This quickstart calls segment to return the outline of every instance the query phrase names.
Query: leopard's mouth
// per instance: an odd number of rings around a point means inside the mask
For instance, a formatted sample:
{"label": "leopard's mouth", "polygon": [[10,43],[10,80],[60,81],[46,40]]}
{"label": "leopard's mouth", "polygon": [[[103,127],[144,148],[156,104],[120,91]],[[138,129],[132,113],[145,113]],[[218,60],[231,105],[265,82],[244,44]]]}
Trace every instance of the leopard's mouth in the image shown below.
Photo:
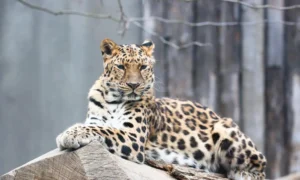
{"label": "leopard's mouth", "polygon": [[130,92],[132,93],[128,94],[128,97],[131,98],[136,98],[138,95],[134,92]]}
{"label": "leopard's mouth", "polygon": [[140,95],[136,94],[138,93],[132,92],[131,93],[123,97],[123,99],[132,101],[136,101],[141,99]]}

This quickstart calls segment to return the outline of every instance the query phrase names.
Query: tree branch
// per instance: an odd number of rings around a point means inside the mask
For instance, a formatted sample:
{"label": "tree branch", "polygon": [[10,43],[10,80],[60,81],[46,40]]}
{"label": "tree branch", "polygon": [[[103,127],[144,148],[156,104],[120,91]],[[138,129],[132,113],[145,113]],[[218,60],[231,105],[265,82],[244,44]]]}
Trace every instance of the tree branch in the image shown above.
{"label": "tree branch", "polygon": [[91,18],[100,19],[109,19],[113,21],[120,22],[120,19],[119,19],[107,14],[97,14],[93,13],[81,12],[70,10],[56,11],[52,10],[42,7],[39,6],[28,2],[24,0],[16,0],[19,2],[24,5],[28,7],[36,10],[45,12],[56,16],[63,15],[74,15],[83,16]]}
{"label": "tree branch", "polygon": [[203,43],[196,41],[195,41],[188,43],[184,44],[180,46],[176,44],[166,40],[163,36],[161,36],[155,32],[154,31],[150,31],[146,29],[145,29],[143,25],[136,21],[132,21],[132,23],[136,25],[136,26],[141,28],[141,29],[147,33],[151,34],[153,36],[158,37],[161,42],[170,46],[178,50],[180,49],[187,48],[194,45],[197,46],[201,47],[206,46],[212,46],[212,44],[208,43]]}
{"label": "tree branch", "polygon": [[120,33],[122,37],[125,35],[127,28],[128,30],[127,20],[126,20],[127,18],[124,12],[123,7],[121,1],[122,0],[118,0],[118,3],[121,15],[120,16],[121,29]]}
{"label": "tree branch", "polygon": [[[161,22],[171,24],[177,24],[175,23],[183,24],[189,26],[195,27],[210,26],[229,26],[244,25],[246,26],[251,25],[255,25],[265,23],[281,23],[285,25],[292,26],[298,25],[296,22],[278,21],[271,21],[265,20],[257,22],[213,22],[209,21],[203,22],[190,22],[181,20],[171,19],[166,19],[161,17],[157,17],[153,16],[149,18],[128,17],[125,13],[122,5],[121,0],[118,0],[118,5],[121,13],[119,18],[114,17],[108,14],[100,14],[84,12],[80,12],[71,10],[61,10],[57,11],[53,10],[30,3],[25,0],[16,0],[19,2],[28,7],[36,10],[45,12],[55,16],[64,15],[73,15],[82,16],[90,18],[101,19],[109,19],[116,22],[119,22],[121,26],[120,35],[124,36],[131,23],[140,28],[144,31],[158,38],[161,42],[170,46],[177,49],[187,48],[191,46],[197,46],[201,47],[206,46],[213,46],[209,43],[203,43],[196,41],[190,42],[182,45],[178,45],[172,42],[168,41],[157,33],[144,28],[144,27],[140,22],[151,20],[155,20]],[[235,0],[220,0],[226,2],[239,3],[248,7],[253,8],[269,8],[281,10],[288,10],[293,9],[300,8],[300,5],[296,5],[285,7],[277,7],[270,5],[264,5],[260,6],[247,3]],[[185,0],[188,1],[193,1],[191,0]]]}
{"label": "tree branch", "polygon": [[214,22],[210,21],[198,22],[190,22],[182,20],[172,19],[167,19],[160,17],[152,16],[148,18],[143,18],[133,17],[129,19],[128,18],[129,22],[140,21],[138,22],[154,20],[160,22],[162,22],[168,24],[183,24],[189,26],[195,27],[210,26],[222,27],[223,26],[234,26],[238,25],[249,26],[267,23],[270,24],[275,23],[279,23],[290,26],[294,26],[298,24],[296,22],[282,21],[269,21],[267,20],[250,22],[236,22],[238,21],[232,22]]}

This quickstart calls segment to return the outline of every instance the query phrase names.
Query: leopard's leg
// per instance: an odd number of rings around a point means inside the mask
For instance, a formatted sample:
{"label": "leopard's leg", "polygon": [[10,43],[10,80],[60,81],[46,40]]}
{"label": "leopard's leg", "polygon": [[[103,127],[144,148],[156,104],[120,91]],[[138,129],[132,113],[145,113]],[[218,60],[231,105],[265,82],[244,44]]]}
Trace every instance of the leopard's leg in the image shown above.
{"label": "leopard's leg", "polygon": [[75,124],[59,135],[56,139],[57,145],[60,149],[75,149],[80,147],[86,145],[92,141],[98,141],[102,143],[110,152],[116,154],[121,157],[138,163],[144,163],[144,150],[146,139],[146,135],[148,130],[145,126],[141,127],[140,133],[116,129],[107,127],[103,127],[94,125]]}
{"label": "leopard's leg", "polygon": [[264,171],[266,166],[266,158],[259,152],[250,138],[245,135],[241,132],[236,124],[230,118],[226,118],[216,123],[215,123],[212,135],[214,139],[217,157],[219,162],[227,171],[228,178],[236,180],[250,180],[254,179],[259,180],[265,179],[265,175]]}

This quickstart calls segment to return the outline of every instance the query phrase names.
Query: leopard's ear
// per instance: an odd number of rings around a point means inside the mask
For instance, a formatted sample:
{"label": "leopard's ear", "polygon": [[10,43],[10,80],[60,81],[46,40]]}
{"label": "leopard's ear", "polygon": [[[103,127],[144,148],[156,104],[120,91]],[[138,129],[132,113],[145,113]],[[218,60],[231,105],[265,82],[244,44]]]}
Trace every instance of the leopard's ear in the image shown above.
{"label": "leopard's ear", "polygon": [[113,55],[117,50],[118,45],[110,39],[106,38],[107,39],[102,40],[100,47],[102,54],[103,55]]}
{"label": "leopard's ear", "polygon": [[150,40],[146,40],[142,43],[141,47],[145,53],[149,56],[153,56],[152,55],[154,51],[155,46],[153,42]]}

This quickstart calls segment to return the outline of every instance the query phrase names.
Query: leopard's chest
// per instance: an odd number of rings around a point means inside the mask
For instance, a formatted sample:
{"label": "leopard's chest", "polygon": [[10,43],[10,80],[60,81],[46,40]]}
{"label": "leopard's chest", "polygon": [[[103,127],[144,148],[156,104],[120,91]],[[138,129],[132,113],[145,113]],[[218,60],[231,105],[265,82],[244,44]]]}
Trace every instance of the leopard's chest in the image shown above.
{"label": "leopard's chest", "polygon": [[125,108],[121,105],[123,104],[112,104],[102,109],[90,107],[89,109],[85,123],[85,124],[90,125],[96,125],[104,127],[109,127],[118,129],[122,129],[124,126],[124,121],[125,123],[128,119],[128,118],[125,114],[124,116],[125,110]]}

